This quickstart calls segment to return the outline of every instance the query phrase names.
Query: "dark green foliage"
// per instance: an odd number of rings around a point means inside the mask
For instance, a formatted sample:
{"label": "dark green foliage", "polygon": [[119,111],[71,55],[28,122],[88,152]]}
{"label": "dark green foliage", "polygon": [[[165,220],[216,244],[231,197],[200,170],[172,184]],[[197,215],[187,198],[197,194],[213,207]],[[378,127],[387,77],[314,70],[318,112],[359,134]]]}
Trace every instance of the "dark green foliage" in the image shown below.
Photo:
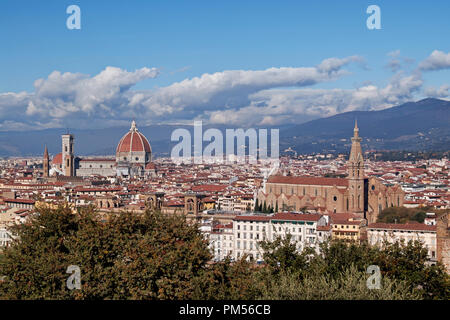
{"label": "dark green foliage", "polygon": [[[396,243],[392,244],[386,243],[382,248],[372,247],[364,243],[360,244],[337,241],[326,242],[321,244],[321,254],[317,254],[311,249],[307,248],[300,253],[295,251],[295,246],[288,241],[280,238],[271,243],[263,242],[259,245],[265,249],[264,258],[268,265],[270,276],[266,276],[267,281],[265,291],[270,284],[273,278],[283,282],[283,277],[297,277],[300,285],[305,278],[316,280],[319,287],[321,283],[327,282],[339,287],[336,281],[344,277],[350,269],[362,274],[366,272],[368,266],[373,265],[379,266],[383,277],[396,282],[392,286],[392,290],[404,290],[402,297],[413,297],[418,296],[424,299],[439,299],[448,300],[450,296],[450,276],[446,274],[442,265],[430,266],[427,262],[427,250],[420,242]],[[333,291],[329,293],[333,297],[340,295]],[[312,275],[320,275],[321,277],[312,278]],[[367,298],[364,293],[359,299]],[[345,284],[341,290],[347,290]]]}
{"label": "dark green foliage", "polygon": [[254,299],[258,298],[259,291],[256,284],[253,279],[253,275],[255,271],[255,267],[244,259],[239,260],[233,264],[230,259],[211,265],[200,277],[196,278],[196,287],[194,292],[193,299],[206,300],[217,300]]}
{"label": "dark green foliage", "polygon": [[[272,242],[263,241],[258,244],[264,254],[265,265],[257,266],[243,259],[234,262],[229,259],[215,264],[210,264],[211,255],[206,243],[196,224],[188,224],[184,217],[164,215],[158,212],[110,214],[106,220],[91,208],[73,214],[70,209],[62,207],[56,210],[42,210],[28,222],[14,227],[12,231],[17,238],[0,256],[0,276],[6,278],[0,281],[0,299],[247,299],[439,299],[448,300],[450,296],[450,281],[441,264],[432,267],[427,264],[427,250],[418,242],[386,244],[381,248],[336,241],[321,244],[321,255],[310,247],[298,252],[289,235],[285,239],[279,238]],[[365,281],[368,276],[365,272],[369,265],[379,265],[383,278],[381,291],[368,290]],[[66,287],[66,281],[69,276],[66,272],[68,265],[78,265],[81,270],[82,289],[70,291]]]}
{"label": "dark green foliage", "polygon": [[416,221],[420,223],[423,223],[426,217],[426,213],[422,211],[416,213],[412,216],[411,220]]}
{"label": "dark green foliage", "polygon": [[450,210],[437,210],[433,208],[428,207],[418,208],[392,207],[388,207],[381,212],[378,218],[377,222],[392,223],[407,223],[413,221],[423,223],[426,216],[426,212],[433,212],[439,215],[444,212],[448,212]]}
{"label": "dark green foliage", "polygon": [[308,255],[313,252],[309,249],[304,250],[298,254],[295,244],[291,243],[291,234],[284,238],[278,237],[272,242],[262,241],[259,244],[261,249],[264,253],[264,261],[274,274],[279,272],[280,270],[287,271],[299,271],[306,268],[308,264]]}
{"label": "dark green foliage", "polygon": [[[193,279],[201,274],[211,256],[205,242],[196,225],[190,225],[180,216],[169,217],[159,213],[149,212],[143,215],[129,213],[111,214],[110,219],[102,222],[97,214],[90,209],[74,215],[67,207],[56,210],[43,210],[28,223],[16,226],[13,231],[18,237],[14,244],[4,252],[4,258],[0,267],[0,274],[6,276],[7,280],[1,284],[2,298],[15,299],[189,299],[194,291]],[[70,291],[66,287],[66,281],[69,276],[66,272],[68,265],[78,265],[81,270],[82,289]]]}

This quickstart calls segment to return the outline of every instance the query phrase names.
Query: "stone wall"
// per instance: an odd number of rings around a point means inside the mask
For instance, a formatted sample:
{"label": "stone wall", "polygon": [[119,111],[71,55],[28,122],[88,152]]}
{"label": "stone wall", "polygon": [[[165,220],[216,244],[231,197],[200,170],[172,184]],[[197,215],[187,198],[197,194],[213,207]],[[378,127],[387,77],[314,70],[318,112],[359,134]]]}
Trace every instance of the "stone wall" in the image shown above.
{"label": "stone wall", "polygon": [[449,213],[446,213],[437,218],[437,259],[442,262],[445,266],[448,273],[450,273],[450,224]]}

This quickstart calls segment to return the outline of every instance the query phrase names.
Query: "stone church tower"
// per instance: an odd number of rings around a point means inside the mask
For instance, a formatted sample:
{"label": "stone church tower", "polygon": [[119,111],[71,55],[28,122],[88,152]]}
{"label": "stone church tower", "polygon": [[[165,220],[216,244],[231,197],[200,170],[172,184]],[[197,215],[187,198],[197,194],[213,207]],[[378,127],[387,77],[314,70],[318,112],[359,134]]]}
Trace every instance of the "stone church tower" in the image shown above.
{"label": "stone church tower", "polygon": [[43,161],[43,177],[48,178],[49,176],[49,156],[47,146],[45,146]]}
{"label": "stone church tower", "polygon": [[73,148],[74,142],[74,138],[72,134],[65,134],[63,135],[62,136],[62,163],[63,171],[65,176],[73,176],[75,175],[74,164],[74,152]]}
{"label": "stone church tower", "polygon": [[348,162],[348,170],[349,192],[349,211],[356,213],[360,213],[363,217],[365,210],[365,194],[364,190],[365,186],[364,173],[364,162],[361,145],[362,140],[359,136],[359,129],[355,120],[354,135],[351,139],[352,143],[350,155]]}
{"label": "stone church tower", "polygon": [[334,178],[310,176],[283,176],[278,174],[270,176],[267,181],[264,189],[259,190],[257,198],[260,203],[265,203],[272,208],[290,208],[286,210],[300,211],[304,208],[314,208],[320,212],[339,213],[353,213],[362,218],[367,219],[369,223],[375,223],[383,209],[394,206],[402,207],[405,193],[399,184],[387,185],[381,180],[375,176],[366,177],[364,167],[364,161],[361,144],[362,139],[359,135],[359,128],[355,120],[354,132],[350,154],[347,164],[348,174],[346,178]]}

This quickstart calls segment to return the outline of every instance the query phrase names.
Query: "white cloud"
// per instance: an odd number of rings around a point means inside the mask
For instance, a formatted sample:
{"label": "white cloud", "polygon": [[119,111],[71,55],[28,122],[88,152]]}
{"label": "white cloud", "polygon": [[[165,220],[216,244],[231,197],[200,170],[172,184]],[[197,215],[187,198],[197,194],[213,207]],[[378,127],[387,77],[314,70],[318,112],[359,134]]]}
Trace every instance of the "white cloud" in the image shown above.
{"label": "white cloud", "polygon": [[2,121],[1,130],[9,130],[14,124],[23,123],[22,127],[17,124],[17,129],[32,128],[40,129],[52,127],[56,125],[71,124],[78,126],[77,119],[92,117],[85,125],[91,125],[95,120],[113,118],[118,115],[120,108],[128,109],[128,102],[127,95],[131,87],[144,79],[157,77],[159,71],[154,68],[142,68],[132,72],[113,67],[108,67],[92,78],[85,74],[54,71],[45,79],[39,79],[34,82],[34,92],[6,93],[0,94],[0,121]]}
{"label": "white cloud", "polygon": [[293,67],[271,68],[264,70],[230,70],[209,74],[203,74],[202,76],[184,80],[158,90],[150,94],[148,98],[141,103],[149,110],[158,114],[164,111],[168,113],[197,109],[224,107],[235,107],[244,105],[249,102],[248,95],[263,90],[273,88],[293,86],[301,87],[334,80],[347,73],[341,67],[358,58],[350,57],[343,59],[334,58],[325,60],[317,67],[294,68]]}
{"label": "white cloud", "polygon": [[[350,63],[364,64],[364,60],[357,55],[344,58],[329,58],[314,67],[292,67],[270,68],[263,70],[227,70],[188,79],[160,88],[136,91],[131,89],[134,85],[145,79],[157,77],[160,71],[154,68],[142,68],[132,72],[109,66],[96,75],[90,76],[85,74],[54,71],[45,79],[39,79],[34,82],[34,92],[6,93],[0,94],[0,130],[12,130],[16,128],[22,130],[63,127],[89,128],[94,126],[104,127],[122,124],[132,118],[140,119],[140,125],[167,122],[182,122],[201,119],[214,123],[244,125],[271,125],[293,122],[303,122],[313,119],[353,110],[378,110],[415,99],[414,95],[422,88],[423,82],[420,69],[408,74],[403,71],[396,71],[385,86],[378,86],[369,81],[353,89],[324,89],[310,88],[314,85],[337,80],[350,73],[343,68]],[[443,62],[437,63],[435,51],[421,64],[421,68],[442,67]],[[448,85],[438,89],[428,88],[429,95],[439,97],[448,96]],[[402,60],[397,67],[393,66],[394,70],[400,70],[408,58],[402,58],[398,49],[388,54],[393,59]]]}
{"label": "white cloud", "polygon": [[208,120],[212,123],[225,124],[230,123],[238,125],[246,124],[259,125],[267,124],[296,123],[301,123],[317,118],[330,116],[344,112],[358,110],[378,110],[390,107],[413,99],[413,94],[421,88],[423,82],[418,74],[405,76],[400,73],[394,75],[386,86],[380,88],[374,85],[368,85],[353,89],[287,89],[265,90],[251,95],[251,104],[239,109],[212,111],[205,114]]}
{"label": "white cloud", "polygon": [[82,74],[65,73],[61,74],[59,71],[52,72],[47,79],[39,79],[34,82],[35,92],[27,108],[27,115],[33,115],[48,116],[56,118],[62,118],[72,113],[81,112],[89,114],[95,113],[114,112],[111,106],[127,103],[128,101],[124,99],[124,92],[128,91],[131,87],[140,81],[150,78],[155,78],[158,74],[158,70],[154,68],[142,68],[132,72],[113,67],[108,67],[92,78]]}
{"label": "white cloud", "polygon": [[428,57],[423,61],[419,64],[419,69],[425,71],[430,71],[448,69],[450,68],[450,53],[445,53],[441,51],[437,50],[434,50],[429,57]]}
{"label": "white cloud", "polygon": [[425,93],[428,97],[439,98],[445,98],[450,97],[450,85],[444,84],[445,85],[441,85],[439,88],[429,87],[426,90],[425,88]]}

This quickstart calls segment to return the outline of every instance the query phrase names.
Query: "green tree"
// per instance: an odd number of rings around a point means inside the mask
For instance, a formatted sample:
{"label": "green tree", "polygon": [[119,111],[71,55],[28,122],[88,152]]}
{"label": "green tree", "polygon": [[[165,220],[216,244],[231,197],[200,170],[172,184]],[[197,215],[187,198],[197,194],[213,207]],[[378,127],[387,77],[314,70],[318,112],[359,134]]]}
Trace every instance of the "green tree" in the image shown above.
{"label": "green tree", "polygon": [[308,256],[314,254],[314,252],[311,248],[307,248],[300,253],[297,249],[296,244],[291,241],[292,237],[289,233],[285,238],[279,236],[273,241],[262,241],[258,243],[263,253],[263,258],[268,267],[275,273],[278,273],[280,270],[285,271],[297,272],[306,269],[308,265]]}
{"label": "green tree", "polygon": [[260,211],[259,206],[259,202],[258,198],[256,198],[255,205],[255,212],[259,212]]}
{"label": "green tree", "polygon": [[416,222],[423,223],[426,217],[426,213],[422,211],[416,213],[412,216],[411,220],[418,221]]}
{"label": "green tree", "polygon": [[200,300],[213,300],[258,299],[260,291],[257,284],[253,278],[254,273],[258,271],[250,262],[246,261],[246,255],[244,257],[233,263],[229,257],[222,261],[212,265],[199,277],[195,278],[195,288],[193,296],[193,299]]}
{"label": "green tree", "polygon": [[420,294],[410,290],[406,282],[394,281],[386,277],[382,279],[382,285],[380,289],[370,290],[366,286],[367,277],[366,273],[358,270],[356,266],[351,266],[333,277],[325,273],[310,272],[303,277],[299,277],[298,274],[290,272],[283,272],[277,279],[271,278],[267,285],[262,287],[261,298],[265,300],[405,300],[411,300],[420,299]]}
{"label": "green tree", "polygon": [[[15,226],[12,230],[17,237],[12,246],[4,250],[4,258],[0,266],[0,274],[6,276],[6,281],[0,284],[1,298],[12,299],[189,299],[195,291],[194,280],[202,274],[211,256],[206,243],[196,225],[187,224],[184,218],[179,216],[167,216],[157,212],[147,212],[141,215],[130,213],[110,214],[105,219],[91,208],[74,214],[69,208],[60,208],[56,210],[43,209],[27,223]],[[78,265],[81,270],[81,290],[70,291],[66,287],[66,281],[69,276],[66,272],[68,265]]]}

